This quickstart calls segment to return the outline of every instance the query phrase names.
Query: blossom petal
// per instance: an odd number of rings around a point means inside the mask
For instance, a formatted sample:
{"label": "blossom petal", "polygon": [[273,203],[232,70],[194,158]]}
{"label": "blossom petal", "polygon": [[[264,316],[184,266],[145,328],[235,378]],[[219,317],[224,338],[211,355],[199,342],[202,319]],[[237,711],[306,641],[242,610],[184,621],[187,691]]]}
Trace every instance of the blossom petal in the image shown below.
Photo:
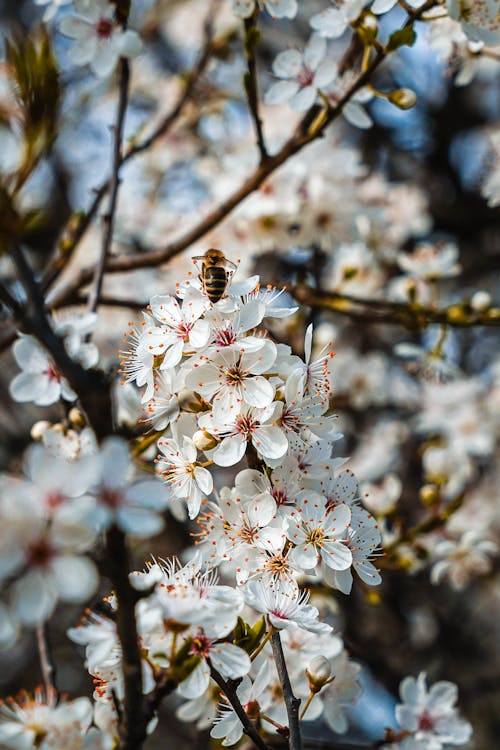
{"label": "blossom petal", "polygon": [[302,69],[303,62],[303,58],[301,54],[298,50],[286,50],[279,53],[275,59],[272,66],[273,73],[280,78],[295,78]]}
{"label": "blossom petal", "polygon": [[265,95],[264,100],[266,104],[276,105],[285,103],[295,95],[299,89],[299,84],[295,81],[280,81],[273,84],[268,90]]}

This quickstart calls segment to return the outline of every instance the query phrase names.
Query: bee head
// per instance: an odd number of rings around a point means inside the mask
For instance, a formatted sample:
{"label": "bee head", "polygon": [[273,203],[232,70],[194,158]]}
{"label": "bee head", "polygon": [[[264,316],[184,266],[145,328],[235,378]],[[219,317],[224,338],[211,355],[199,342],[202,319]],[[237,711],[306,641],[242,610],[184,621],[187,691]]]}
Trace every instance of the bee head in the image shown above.
{"label": "bee head", "polygon": [[209,248],[206,252],[204,256],[204,260],[206,264],[213,265],[217,265],[224,261],[225,257],[223,253],[219,250],[214,248]]}

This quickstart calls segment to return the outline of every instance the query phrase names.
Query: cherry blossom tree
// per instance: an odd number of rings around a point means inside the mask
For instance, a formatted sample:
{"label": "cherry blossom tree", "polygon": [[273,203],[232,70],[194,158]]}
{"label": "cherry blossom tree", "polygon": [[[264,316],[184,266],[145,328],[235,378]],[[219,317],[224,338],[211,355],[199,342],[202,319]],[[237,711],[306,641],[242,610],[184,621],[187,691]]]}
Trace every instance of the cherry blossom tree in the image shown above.
{"label": "cherry blossom tree", "polygon": [[[17,750],[141,750],[179,741],[179,723],[189,726],[191,747],[273,748],[348,747],[394,750],[437,750],[491,740],[495,724],[474,708],[468,667],[453,667],[453,632],[481,641],[476,631],[489,628],[483,650],[495,651],[491,623],[497,620],[499,517],[495,500],[499,429],[500,363],[494,337],[500,324],[498,265],[499,160],[494,95],[500,72],[500,8],[498,0],[341,1],[253,0],[27,0],[9,13],[24,29],[1,21],[4,43],[0,91],[0,305],[3,397],[0,403],[6,447],[0,451],[0,651],[11,693],[0,705],[0,746]],[[441,131],[428,123],[446,97],[458,104]],[[11,661],[36,644],[37,667],[13,670]],[[485,658],[476,680],[495,684]],[[477,107],[470,133],[465,101]]]}

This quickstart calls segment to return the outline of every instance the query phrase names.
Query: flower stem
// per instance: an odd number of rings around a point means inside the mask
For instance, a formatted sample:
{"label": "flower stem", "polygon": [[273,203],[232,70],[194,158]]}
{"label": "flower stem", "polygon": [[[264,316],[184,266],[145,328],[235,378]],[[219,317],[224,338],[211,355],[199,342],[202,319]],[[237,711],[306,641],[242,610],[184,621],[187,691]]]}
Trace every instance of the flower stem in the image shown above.
{"label": "flower stem", "polygon": [[315,693],[311,691],[303,708],[300,714],[299,718],[300,722],[304,717],[315,695]]}

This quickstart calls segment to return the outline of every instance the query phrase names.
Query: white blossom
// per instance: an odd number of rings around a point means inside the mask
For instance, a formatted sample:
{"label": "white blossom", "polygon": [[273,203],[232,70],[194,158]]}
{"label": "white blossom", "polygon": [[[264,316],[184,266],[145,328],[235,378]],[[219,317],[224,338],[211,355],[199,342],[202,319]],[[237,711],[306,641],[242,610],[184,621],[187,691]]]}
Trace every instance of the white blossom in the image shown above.
{"label": "white blossom", "polygon": [[314,104],[319,90],[329,85],[335,77],[337,72],[333,63],[326,59],[327,47],[325,39],[318,35],[313,35],[309,41],[303,53],[296,50],[287,50],[278,54],[273,64],[273,72],[275,76],[283,80],[273,84],[266,94],[265,101],[269,104],[280,104],[290,101],[290,106],[296,111],[305,111]]}
{"label": "white blossom", "polygon": [[119,58],[131,58],[136,56],[141,52],[142,44],[139,36],[136,32],[129,29],[123,29],[116,21],[114,4],[106,0],[93,0],[90,4],[85,0],[74,0],[76,15],[65,16],[61,21],[60,28],[62,33],[75,41],[70,52],[70,59],[76,65],[84,65],[89,64],[93,72],[100,77],[106,77],[112,73],[118,62]]}

